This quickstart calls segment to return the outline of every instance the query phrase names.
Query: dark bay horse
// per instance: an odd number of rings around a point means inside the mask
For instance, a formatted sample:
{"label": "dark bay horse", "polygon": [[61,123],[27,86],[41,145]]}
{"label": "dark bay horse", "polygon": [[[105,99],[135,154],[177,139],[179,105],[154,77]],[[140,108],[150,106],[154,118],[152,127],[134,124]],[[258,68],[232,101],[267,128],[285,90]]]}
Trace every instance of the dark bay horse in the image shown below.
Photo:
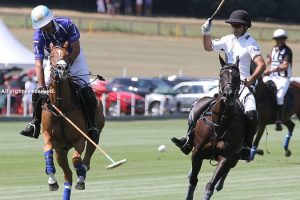
{"label": "dark bay horse", "polygon": [[[89,168],[91,158],[96,148],[88,142],[86,140],[76,129],[67,122],[53,109],[53,105],[60,109],[64,114],[66,116],[83,131],[87,133],[87,124],[83,109],[82,109],[78,95],[78,87],[71,81],[72,77],[68,73],[69,64],[68,63],[68,43],[66,42],[62,47],[50,45],[51,53],[50,57],[51,71],[51,82],[49,88],[49,102],[45,104],[42,114],[42,130],[44,142],[44,152],[46,164],[46,172],[49,177],[48,182],[50,191],[54,191],[58,189],[57,179],[55,177],[55,168],[53,162],[53,149],[55,149],[57,162],[64,172],[64,180],[65,178],[63,198],[65,200],[70,199],[71,189],[73,181],[72,176],[72,171],[69,166],[67,154],[71,148],[74,148],[74,152],[72,158],[72,163],[76,171],[77,177],[78,177],[75,188],[81,190],[85,189],[85,181],[86,173]],[[97,127],[100,133],[104,125],[104,119],[101,102],[99,102],[97,111],[96,113]],[[85,149],[84,157],[82,160],[81,155]]]}
{"label": "dark bay horse", "polygon": [[[260,79],[256,87],[255,96],[256,101],[259,120],[258,130],[255,138],[253,144],[251,151],[251,159],[253,160],[256,153],[263,156],[263,150],[257,149],[260,140],[262,136],[267,125],[271,124],[275,124],[276,120],[277,120],[276,115],[276,104],[277,106],[276,97],[276,85],[271,81],[264,83],[262,79]],[[299,120],[300,118],[300,83],[292,81],[287,92],[285,96],[284,103],[284,115],[282,120],[283,124],[287,127],[288,131],[283,144],[283,147],[285,151],[285,155],[288,157],[292,154],[288,147],[290,139],[292,135],[295,125],[295,123],[290,119],[292,115],[296,115]]]}
{"label": "dark bay horse", "polygon": [[196,125],[195,132],[194,147],[192,155],[192,168],[189,179],[189,186],[186,198],[186,200],[192,200],[193,198],[195,189],[198,181],[197,177],[202,165],[203,159],[216,160],[218,163],[211,181],[206,186],[203,200],[209,200],[213,194],[215,188],[218,191],[223,188],[224,181],[231,168],[232,168],[237,164],[244,139],[244,134],[243,117],[244,115],[242,106],[238,99],[239,97],[239,90],[241,82],[238,63],[229,65],[225,63],[223,59],[220,56],[220,61],[222,68],[220,72],[219,87],[219,94],[214,103],[209,106],[207,110],[203,112]]}

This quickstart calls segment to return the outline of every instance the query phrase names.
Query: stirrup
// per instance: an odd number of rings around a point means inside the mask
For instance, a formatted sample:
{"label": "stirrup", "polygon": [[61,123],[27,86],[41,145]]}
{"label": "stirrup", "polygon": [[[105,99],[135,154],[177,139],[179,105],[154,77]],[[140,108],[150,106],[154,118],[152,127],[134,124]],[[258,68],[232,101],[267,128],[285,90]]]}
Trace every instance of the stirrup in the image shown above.
{"label": "stirrup", "polygon": [[171,140],[177,147],[181,148],[185,145],[186,145],[189,139],[187,138],[189,137],[184,137],[180,139],[178,139],[174,137],[172,138],[171,139]]}
{"label": "stirrup", "polygon": [[192,150],[193,149],[188,142],[187,140],[187,144],[186,142],[180,149],[185,155],[188,155]]}
{"label": "stirrup", "polygon": [[[24,131],[23,129],[19,134],[21,134],[21,135],[29,137],[38,139],[40,133],[39,133],[39,130],[37,130],[37,128],[35,124],[36,123],[28,123]],[[38,133],[36,133],[37,131],[38,131]],[[33,132],[32,130],[33,127]]]}

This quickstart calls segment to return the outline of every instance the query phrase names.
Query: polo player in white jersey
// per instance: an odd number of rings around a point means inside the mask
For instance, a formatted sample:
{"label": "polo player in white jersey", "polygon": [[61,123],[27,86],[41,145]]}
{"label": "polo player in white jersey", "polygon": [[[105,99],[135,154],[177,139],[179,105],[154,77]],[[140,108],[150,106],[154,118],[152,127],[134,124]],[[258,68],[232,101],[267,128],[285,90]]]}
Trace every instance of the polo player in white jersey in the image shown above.
{"label": "polo player in white jersey", "polygon": [[[231,25],[233,33],[225,36],[220,39],[212,40],[210,34],[212,26],[212,22],[208,19],[202,27],[203,40],[204,50],[209,51],[224,52],[228,63],[231,64],[235,63],[238,56],[239,60],[239,67],[241,79],[243,83],[240,88],[240,92],[241,94],[239,98],[244,107],[246,124],[245,131],[245,138],[242,159],[250,160],[250,150],[253,138],[257,130],[258,118],[256,108],[256,104],[254,96],[249,89],[263,73],[266,67],[264,60],[261,54],[259,46],[255,40],[246,32],[251,26],[251,20],[247,12],[243,10],[237,10],[232,12],[229,18],[225,22]],[[193,147],[193,143],[195,124],[191,123],[186,136],[180,139],[172,138],[172,140],[185,154],[189,154]],[[252,74],[250,74],[250,68],[251,62],[255,62],[256,68]]]}
{"label": "polo player in white jersey", "polygon": [[284,98],[290,84],[290,80],[292,73],[292,64],[293,54],[291,49],[286,45],[286,41],[288,37],[287,32],[283,29],[276,29],[273,34],[273,38],[276,43],[271,52],[271,57],[268,57],[267,64],[271,64],[271,67],[264,72],[265,76],[263,80],[266,82],[268,80],[272,80],[275,84],[277,88],[277,96],[276,94],[277,102],[277,114],[276,129],[274,130],[281,131],[282,129],[282,120],[283,110]]}

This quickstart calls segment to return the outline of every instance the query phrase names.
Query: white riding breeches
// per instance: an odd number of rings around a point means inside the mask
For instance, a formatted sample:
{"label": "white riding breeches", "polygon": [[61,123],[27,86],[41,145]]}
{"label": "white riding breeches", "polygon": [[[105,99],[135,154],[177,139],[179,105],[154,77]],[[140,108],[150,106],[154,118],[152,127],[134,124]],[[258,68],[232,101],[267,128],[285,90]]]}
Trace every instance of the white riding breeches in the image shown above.
{"label": "white riding breeches", "polygon": [[284,103],[284,98],[287,91],[289,87],[290,83],[290,78],[286,77],[283,77],[275,75],[273,76],[265,76],[263,79],[264,82],[268,82],[266,81],[271,80],[275,83],[277,90],[277,104],[279,105],[283,105]]}
{"label": "white riding breeches", "polygon": [[[82,88],[86,87],[87,85],[90,81],[90,77],[87,63],[84,55],[82,50],[81,48],[80,53],[76,59],[73,64],[70,68],[70,76],[74,77],[74,81],[73,82],[77,84]],[[49,85],[51,81],[50,70],[51,68],[50,61],[48,58],[46,65],[44,69],[45,81],[45,82],[47,86]]]}
{"label": "white riding breeches", "polygon": [[246,113],[248,111],[256,110],[256,102],[254,96],[247,87],[242,84],[241,84],[239,93],[240,95],[239,99],[242,104],[244,108],[244,113]]}

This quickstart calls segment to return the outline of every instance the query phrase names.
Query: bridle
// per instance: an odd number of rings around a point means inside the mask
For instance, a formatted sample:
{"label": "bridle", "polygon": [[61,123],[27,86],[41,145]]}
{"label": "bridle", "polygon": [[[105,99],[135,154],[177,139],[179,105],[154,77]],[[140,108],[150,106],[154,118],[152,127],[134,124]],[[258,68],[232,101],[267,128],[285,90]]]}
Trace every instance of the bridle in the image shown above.
{"label": "bridle", "polygon": [[[56,93],[57,94],[56,98],[56,102],[59,108],[61,109],[62,103],[62,91],[60,86],[64,81],[68,79],[69,75],[69,65],[67,61],[68,59],[68,52],[64,53],[66,54],[61,54],[63,53],[61,49],[67,50],[66,49],[65,47],[58,46],[54,46],[51,52],[50,59],[50,66],[51,66],[50,70],[51,82],[55,81],[55,84],[59,85],[57,86],[59,87],[55,87]],[[58,55],[56,58],[55,55],[56,57],[55,53],[59,54]]]}
{"label": "bridle", "polygon": [[[239,98],[238,97],[238,93],[240,88],[241,79],[240,81],[239,69],[236,65],[232,64],[233,65],[229,65],[223,66],[221,70],[220,71],[219,90],[220,97],[226,102],[228,98],[235,99]],[[230,77],[228,78],[223,76],[226,71],[228,72],[226,73],[230,73],[229,75]],[[228,89],[230,92],[229,97],[228,94]],[[235,76],[237,77],[232,77]]]}
{"label": "bridle", "polygon": [[[61,55],[59,51],[58,56],[58,57],[56,61],[53,61],[54,55],[54,51],[56,50],[52,50],[50,57],[50,63],[51,67],[50,71],[51,77],[53,80],[61,82],[65,80],[68,76],[69,69],[69,65],[67,61],[68,59],[68,53],[65,55]],[[60,48],[64,48],[65,47],[55,46],[54,49]]]}

